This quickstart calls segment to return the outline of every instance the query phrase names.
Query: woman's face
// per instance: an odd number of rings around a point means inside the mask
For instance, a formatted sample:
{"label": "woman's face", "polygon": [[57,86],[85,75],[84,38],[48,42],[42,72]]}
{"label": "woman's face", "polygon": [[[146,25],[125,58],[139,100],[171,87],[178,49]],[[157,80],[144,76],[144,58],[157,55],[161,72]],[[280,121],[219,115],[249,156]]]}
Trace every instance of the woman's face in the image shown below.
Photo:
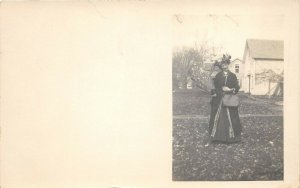
{"label": "woman's face", "polygon": [[213,69],[213,71],[219,71],[221,69],[217,66],[214,66]]}
{"label": "woman's face", "polygon": [[221,67],[223,71],[227,71],[228,69],[228,64],[227,63],[223,63],[221,66]]}

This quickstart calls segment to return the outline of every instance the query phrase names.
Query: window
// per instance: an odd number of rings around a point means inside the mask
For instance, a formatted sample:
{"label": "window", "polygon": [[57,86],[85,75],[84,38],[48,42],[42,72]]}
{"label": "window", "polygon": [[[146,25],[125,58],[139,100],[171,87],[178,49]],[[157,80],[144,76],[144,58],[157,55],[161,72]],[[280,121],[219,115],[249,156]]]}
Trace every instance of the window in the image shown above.
{"label": "window", "polygon": [[235,64],[235,73],[239,73],[239,64]]}

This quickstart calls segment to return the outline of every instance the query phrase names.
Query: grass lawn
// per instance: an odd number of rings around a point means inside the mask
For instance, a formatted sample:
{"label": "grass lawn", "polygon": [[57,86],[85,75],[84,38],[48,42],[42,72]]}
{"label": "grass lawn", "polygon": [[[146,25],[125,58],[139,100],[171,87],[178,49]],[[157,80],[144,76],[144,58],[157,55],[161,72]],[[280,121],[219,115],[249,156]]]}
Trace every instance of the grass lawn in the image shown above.
{"label": "grass lawn", "polygon": [[[195,118],[173,119],[173,180],[178,181],[206,181],[237,180],[241,181],[245,180],[249,181],[254,180],[283,180],[283,123],[282,110],[275,106],[258,103],[242,96],[241,97],[240,114],[271,114],[279,116],[267,117],[260,117],[256,116],[242,117],[241,121],[243,129],[242,138],[242,142],[231,144],[209,144],[208,129],[208,124],[207,119]],[[200,115],[207,116],[209,113],[209,96],[202,95],[198,92],[184,92],[173,94],[173,115]]]}

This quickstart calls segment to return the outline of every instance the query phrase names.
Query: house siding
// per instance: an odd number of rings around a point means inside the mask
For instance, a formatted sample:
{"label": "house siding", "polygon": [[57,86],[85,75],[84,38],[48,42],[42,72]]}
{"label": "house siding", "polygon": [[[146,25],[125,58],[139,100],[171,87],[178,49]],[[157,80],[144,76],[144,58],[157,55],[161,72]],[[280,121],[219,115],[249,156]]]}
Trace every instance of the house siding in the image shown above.
{"label": "house siding", "polygon": [[242,77],[242,88],[240,88],[246,92],[249,92],[249,79],[248,75],[250,75],[250,90],[251,94],[256,95],[260,95],[273,94],[272,92],[277,85],[279,83],[264,79],[266,80],[261,80],[257,75],[261,73],[270,70],[277,74],[281,74],[283,72],[284,62],[283,60],[277,59],[262,59],[264,58],[256,59],[252,58],[250,51],[248,46],[246,46],[244,58],[244,74]]}
{"label": "house siding", "polygon": [[255,72],[256,74],[259,73],[263,72],[264,70],[268,70],[270,69],[274,71],[274,72],[278,74],[282,73],[284,65],[283,62],[283,60],[257,60],[255,61],[256,63],[256,68]]}
{"label": "house siding", "polygon": [[248,75],[250,75],[250,91],[252,91],[254,86],[254,69],[255,63],[254,59],[250,56],[249,48],[247,46],[245,53],[246,55],[244,57],[244,68],[243,73],[244,73],[242,77],[242,86],[241,90],[247,92],[249,92],[249,79]]}

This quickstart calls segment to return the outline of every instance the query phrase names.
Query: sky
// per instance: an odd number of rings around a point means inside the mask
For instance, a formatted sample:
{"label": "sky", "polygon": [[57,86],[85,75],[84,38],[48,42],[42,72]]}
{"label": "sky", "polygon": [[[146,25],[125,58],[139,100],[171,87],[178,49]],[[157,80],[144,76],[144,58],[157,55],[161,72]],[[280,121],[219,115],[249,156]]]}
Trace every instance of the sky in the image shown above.
{"label": "sky", "polygon": [[257,39],[280,40],[284,40],[284,16],[280,15],[264,15],[177,15],[173,16],[173,47],[192,46],[197,42],[201,44],[206,41],[210,46],[214,46],[220,48],[220,53],[227,53],[231,55],[232,59],[237,58],[243,59],[246,39]]}

